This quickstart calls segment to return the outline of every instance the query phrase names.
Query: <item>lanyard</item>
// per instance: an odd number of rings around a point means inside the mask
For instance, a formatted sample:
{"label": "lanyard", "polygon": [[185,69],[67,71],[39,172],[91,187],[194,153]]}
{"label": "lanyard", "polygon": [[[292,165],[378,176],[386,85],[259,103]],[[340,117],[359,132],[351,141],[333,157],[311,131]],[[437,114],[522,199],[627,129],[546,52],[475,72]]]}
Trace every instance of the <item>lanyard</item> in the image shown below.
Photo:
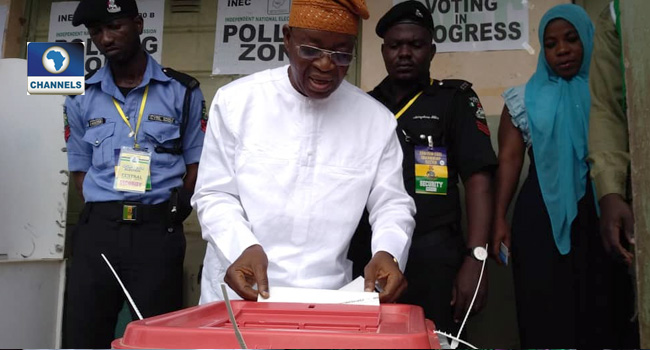
{"label": "lanyard", "polygon": [[[412,98],[399,112],[395,114],[396,119],[399,119],[403,113],[405,113],[412,104],[421,96],[424,91],[420,91],[417,95]],[[433,80],[431,79],[430,81],[430,85],[432,85],[433,84]]]}
{"label": "lanyard", "polygon": [[129,120],[124,113],[118,102],[113,98],[113,102],[118,112],[123,120],[132,132],[129,133],[129,137],[134,137],[134,149],[140,148],[137,142],[137,135],[140,127],[148,93],[149,86],[147,85],[144,92],[141,103],[139,111],[138,120],[137,119],[136,129],[134,130],[129,121]]}

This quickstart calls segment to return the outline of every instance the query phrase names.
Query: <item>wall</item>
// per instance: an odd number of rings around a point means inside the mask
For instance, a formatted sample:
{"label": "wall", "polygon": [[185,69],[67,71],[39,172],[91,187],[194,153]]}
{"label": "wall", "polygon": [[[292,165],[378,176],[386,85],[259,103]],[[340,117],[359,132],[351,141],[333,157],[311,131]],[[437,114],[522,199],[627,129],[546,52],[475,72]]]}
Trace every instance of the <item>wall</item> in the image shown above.
{"label": "wall", "polygon": [[25,25],[27,21],[25,14],[27,5],[27,0],[0,0],[0,5],[7,5],[9,8],[9,12],[7,20],[7,26],[5,32],[4,45],[4,58],[14,58],[23,57],[22,52],[25,45]]}
{"label": "wall", "polygon": [[[431,71],[434,78],[457,78],[470,80],[482,101],[488,115],[499,115],[503,104],[500,95],[507,87],[525,83],[536,67],[537,54],[533,55],[524,50],[508,51],[450,53],[438,53],[433,61]],[[167,9],[165,16],[163,64],[197,77],[201,82],[206,101],[210,102],[218,87],[237,78],[239,76],[211,76],[212,58],[216,17],[216,0],[202,0],[201,5],[201,12],[197,14],[172,14],[169,10],[169,0],[166,5]],[[381,41],[375,34],[374,29],[378,20],[392,5],[392,0],[370,0],[368,4],[370,12],[370,19],[363,22],[360,49],[360,87],[364,90],[371,90],[386,74],[380,52]],[[20,57],[21,24],[26,0],[0,0],[0,4],[12,4],[6,43],[6,57]],[[38,20],[32,21],[29,38],[34,41],[46,41],[49,22],[49,12],[51,0],[35,0],[31,17]],[[570,2],[569,0],[529,0],[530,8],[530,24],[529,43],[538,53],[537,27],[540,19],[544,12],[556,4]],[[584,6],[590,14],[594,18],[609,0],[576,0],[576,3]],[[351,80],[355,80],[357,73],[353,69],[349,74]]]}
{"label": "wall", "polygon": [[603,9],[609,4],[611,0],[574,0],[576,4],[584,7],[587,12],[594,21]]}
{"label": "wall", "polygon": [[[445,53],[437,54],[433,61],[431,71],[434,78],[457,78],[470,80],[482,101],[488,115],[500,114],[503,104],[500,95],[507,87],[525,83],[535,69],[538,54],[531,55],[526,50],[508,51]],[[166,4],[167,10],[165,14],[163,64],[192,75],[199,79],[207,102],[211,101],[218,87],[238,78],[238,76],[211,76],[217,0],[202,0],[200,13],[182,13],[172,14],[169,10],[169,0]],[[370,12],[370,19],[363,22],[360,44],[360,87],[364,90],[371,90],[386,74],[380,52],[381,41],[375,34],[374,29],[378,20],[392,5],[392,0],[370,0],[368,4]],[[49,22],[49,12],[51,0],[35,0],[32,18],[37,18],[30,29],[30,41],[46,41]],[[529,43],[538,53],[537,27],[542,14],[556,4],[570,2],[569,0],[529,0],[530,8],[530,24]],[[578,0],[583,3],[593,17],[607,0]],[[25,0],[0,0],[0,3],[8,2],[24,4]],[[353,69],[349,74],[349,79],[354,81],[357,74]]]}
{"label": "wall", "polygon": [[[526,50],[447,53],[439,53],[434,58],[431,69],[432,77],[438,79],[452,78],[468,80],[474,84],[474,88],[481,100],[487,115],[496,115],[501,113],[503,102],[500,95],[506,88],[525,83],[535,70],[540,45],[537,36],[537,29],[542,15],[550,8],[557,4],[571,2],[568,0],[529,0],[529,43],[535,50],[535,54],[531,55]],[[385,77],[386,73],[380,52],[381,40],[375,33],[375,27],[380,17],[389,10],[392,5],[392,0],[373,0],[368,2],[371,17],[363,23],[362,44],[361,79],[361,88],[366,91],[370,90],[375,86]]]}

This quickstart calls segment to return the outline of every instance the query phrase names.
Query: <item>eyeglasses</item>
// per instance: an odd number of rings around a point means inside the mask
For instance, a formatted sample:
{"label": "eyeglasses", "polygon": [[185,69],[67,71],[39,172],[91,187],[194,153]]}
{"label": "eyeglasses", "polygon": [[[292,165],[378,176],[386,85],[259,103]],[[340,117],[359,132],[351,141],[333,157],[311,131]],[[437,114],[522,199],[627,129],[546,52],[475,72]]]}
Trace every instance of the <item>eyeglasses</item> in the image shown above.
{"label": "eyeglasses", "polygon": [[340,66],[349,66],[354,56],[352,53],[337,51],[333,51],[320,48],[308,45],[303,44],[298,46],[298,55],[302,58],[308,60],[314,60],[322,58],[324,55],[328,55],[331,60],[335,65]]}

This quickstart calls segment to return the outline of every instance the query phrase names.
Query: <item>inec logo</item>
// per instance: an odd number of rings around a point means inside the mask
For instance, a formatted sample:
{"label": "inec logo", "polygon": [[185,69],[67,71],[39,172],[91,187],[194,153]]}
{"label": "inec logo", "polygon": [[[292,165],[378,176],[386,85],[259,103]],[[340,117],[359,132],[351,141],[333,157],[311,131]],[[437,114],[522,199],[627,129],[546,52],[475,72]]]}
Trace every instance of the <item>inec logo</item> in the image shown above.
{"label": "inec logo", "polygon": [[66,43],[62,42],[50,43],[41,43],[29,42],[27,49],[28,71],[28,94],[55,94],[72,95],[84,93],[84,47],[83,43]]}

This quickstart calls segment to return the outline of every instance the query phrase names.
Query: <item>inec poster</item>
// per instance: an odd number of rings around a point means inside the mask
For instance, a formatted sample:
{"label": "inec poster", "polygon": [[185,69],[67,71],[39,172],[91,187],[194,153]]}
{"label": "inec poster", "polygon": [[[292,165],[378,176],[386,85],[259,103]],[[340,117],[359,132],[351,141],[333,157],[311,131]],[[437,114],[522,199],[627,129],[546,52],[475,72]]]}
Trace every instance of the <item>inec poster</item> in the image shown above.
{"label": "inec poster", "polygon": [[[71,24],[74,12],[79,2],[77,1],[69,1],[67,2],[53,2],[51,8],[48,42],[64,42],[77,41],[84,42],[86,46],[85,50],[85,70],[86,74],[95,72],[104,65],[104,57],[92,42],[84,25],[75,27]],[[137,0],[138,9],[144,21],[144,28],[141,37],[142,44],[145,50],[150,54],[159,62],[161,62],[162,43],[164,12],[164,0]]]}
{"label": "inec poster", "polygon": [[291,0],[218,0],[215,46],[212,74],[250,74],[265,69],[277,67],[290,63],[283,42],[282,26],[288,22]]}
{"label": "inec poster", "polygon": [[[529,22],[528,0],[417,0],[423,3],[433,18],[434,26],[434,38],[438,52],[478,51],[497,50],[508,50],[527,49],[528,45]],[[393,0],[394,5],[406,0]]]}

